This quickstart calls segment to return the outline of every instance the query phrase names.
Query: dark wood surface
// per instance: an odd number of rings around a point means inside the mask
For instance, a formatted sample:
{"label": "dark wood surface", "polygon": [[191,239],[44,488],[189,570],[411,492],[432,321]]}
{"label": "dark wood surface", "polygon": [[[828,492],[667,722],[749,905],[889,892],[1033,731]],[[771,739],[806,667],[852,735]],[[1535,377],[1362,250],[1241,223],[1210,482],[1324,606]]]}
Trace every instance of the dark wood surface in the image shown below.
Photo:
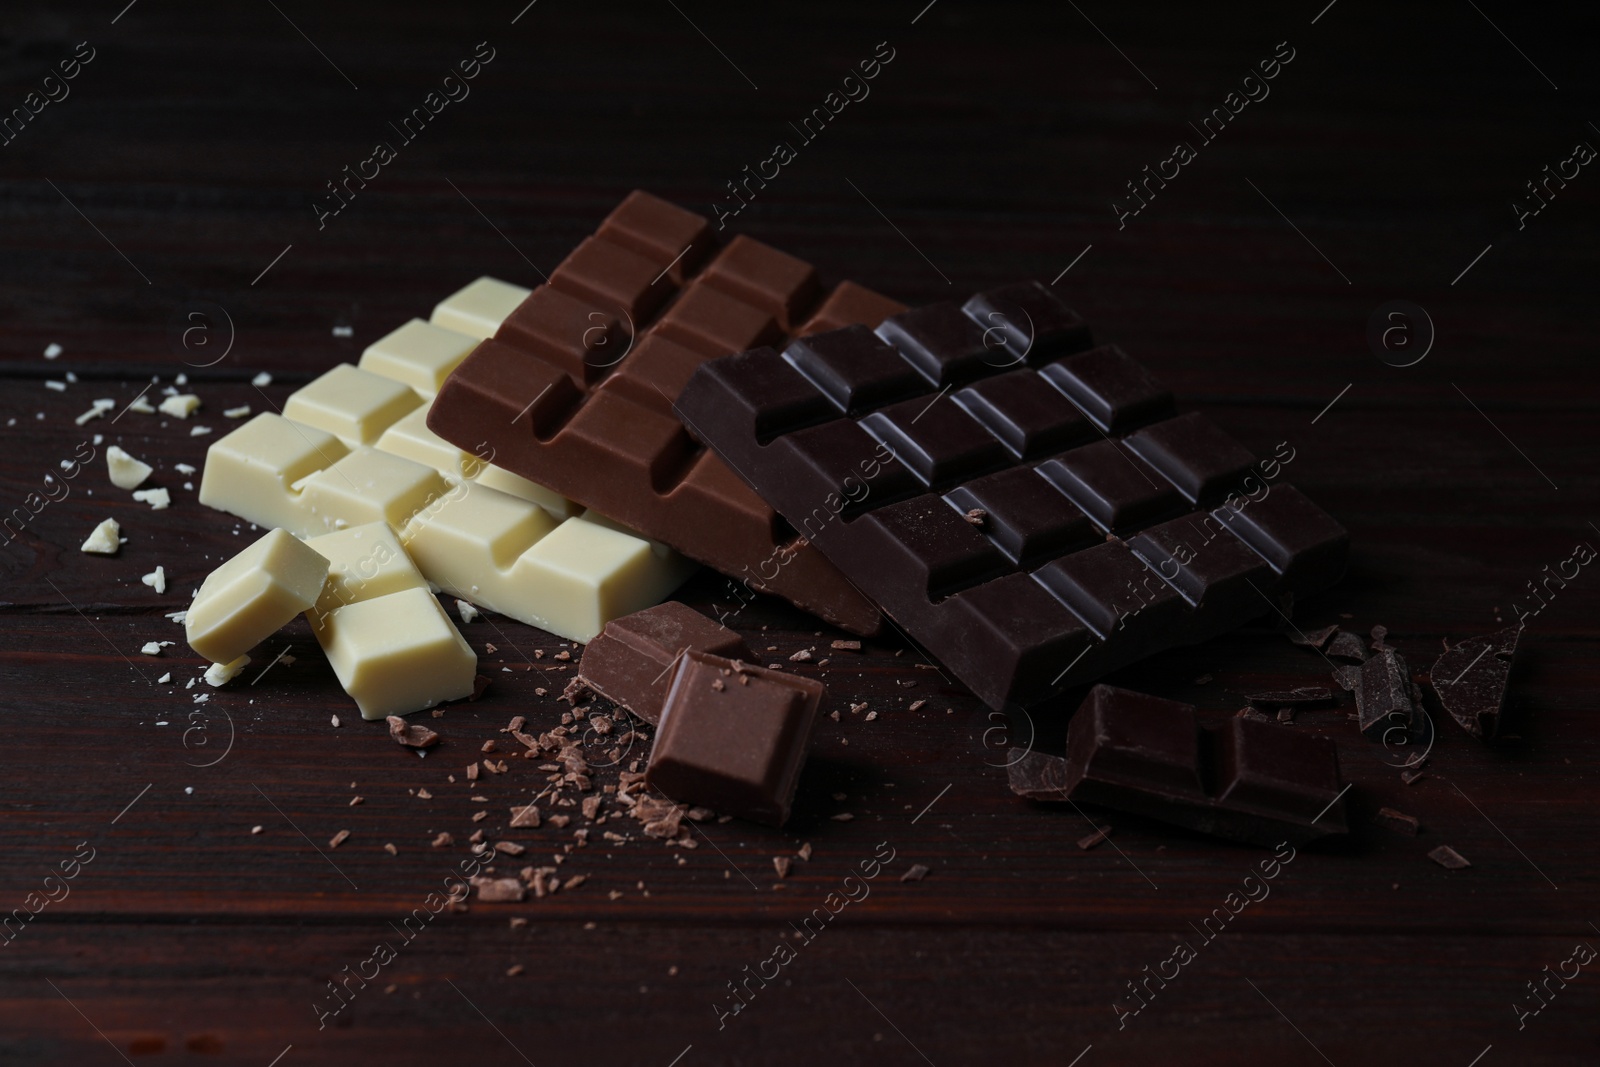
{"label": "dark wood surface", "polygon": [[[393,927],[437,887],[479,825],[546,864],[572,830],[505,831],[505,810],[543,784],[529,763],[484,783],[448,782],[517,713],[548,729],[570,667],[549,635],[492,617],[464,628],[494,685],[435,721],[447,740],[422,761],[358,719],[301,623],[262,651],[297,658],[195,705],[183,684],[202,669],[166,618],[248,533],[181,487],[233,404],[266,405],[482,272],[531,285],[630,188],[645,187],[704,212],[883,40],[896,50],[877,78],[730,225],[906,301],[936,299],[1024,276],[1057,281],[1104,338],[1120,342],[1255,449],[1292,442],[1291,478],[1350,527],[1355,545],[1347,581],[1297,612],[1300,625],[1384,626],[1422,674],[1442,643],[1509,624],[1529,582],[1597,531],[1594,176],[1587,167],[1519,230],[1511,202],[1594,129],[1593,11],[1509,4],[1077,5],[874,4],[535,3],[397,4],[10,3],[0,15],[0,107],[11,109],[84,39],[97,56],[0,154],[0,512],[19,506],[93,433],[153,463],[175,503],[156,513],[109,486],[99,459],[0,552],[4,773],[0,780],[0,912],[20,907],[62,861],[94,852],[60,899],[0,947],[0,1064],[121,1062],[591,1064],[961,1063],[1578,1064],[1600,1056],[1600,977],[1587,968],[1520,1025],[1515,1006],[1581,942],[1600,946],[1596,590],[1589,568],[1528,621],[1506,739],[1485,746],[1441,720],[1426,778],[1411,786],[1338,710],[1304,715],[1293,728],[1337,738],[1356,816],[1350,841],[1306,849],[1124,1029],[1113,1008],[1266,854],[1110,814],[1111,842],[1081,852],[1087,819],[1010,797],[1000,768],[1006,743],[1059,744],[1061,708],[1003,726],[894,639],[814,665],[842,718],[824,723],[787,830],[707,823],[695,849],[667,848],[624,819],[561,864],[588,883],[541,900],[443,913],[409,944]],[[1119,682],[1230,715],[1254,689],[1325,682],[1321,660],[1263,625],[1120,672]],[[471,86],[320,232],[311,202],[483,40],[496,55]],[[719,1026],[717,1005],[880,846],[896,857],[742,1012]],[[206,406],[191,424],[135,414],[74,426],[94,397],[130,401],[150,378],[186,372]],[[1365,340],[1373,309],[1400,298],[1427,308],[1438,338],[1419,365],[1388,367]],[[758,602],[737,624],[773,661],[836,636],[777,603]],[[1282,41],[1296,57],[1210,145],[1189,130]],[[1199,155],[1121,230],[1110,203],[1183,138]],[[387,940],[399,955],[319,1030],[327,983]],[[130,539],[116,559],[83,556],[76,546],[108,514]],[[226,310],[233,347],[222,326],[173,341],[202,303]],[[1369,824],[1384,804],[1421,819],[1416,838]],[[701,574],[681,596],[706,608],[720,584]],[[1443,843],[1474,864],[1448,872],[1425,855]],[[780,882],[770,857],[815,849]],[[170,578],[164,597],[138,581],[160,563]]]}

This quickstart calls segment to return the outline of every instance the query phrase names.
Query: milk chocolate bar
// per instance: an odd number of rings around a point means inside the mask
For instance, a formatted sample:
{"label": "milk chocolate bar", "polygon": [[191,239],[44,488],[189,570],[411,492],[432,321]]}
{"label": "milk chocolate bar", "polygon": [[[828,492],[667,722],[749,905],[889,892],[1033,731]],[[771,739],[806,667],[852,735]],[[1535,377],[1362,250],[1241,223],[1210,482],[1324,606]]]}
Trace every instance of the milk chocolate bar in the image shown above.
{"label": "milk chocolate bar", "polygon": [[1173,396],[1116,345],[1091,348],[1084,323],[1048,288],[1034,281],[888,317],[876,332],[855,325],[705,363],[694,372],[675,406],[683,421],[851,579],[990,706],[1032,702],[1174,645],[1205,640],[1272,609],[1276,596],[1317,592],[1341,576],[1348,545],[1346,530],[1292,486],[1255,474],[1252,453],[1200,414],[1177,415]]}
{"label": "milk chocolate bar", "polygon": [[758,589],[772,592],[850,631],[870,635],[879,624],[878,609],[720,460],[693,439],[670,408],[686,380],[707,359],[854,322],[871,326],[905,307],[849,282],[827,289],[811,264],[741,235],[719,247],[705,218],[642,192],[633,192],[555,269],[445,381],[427,417],[428,428],[463,450],[492,449],[497,465],[608,516]]}
{"label": "milk chocolate bar", "polygon": [[1331,741],[1267,722],[1238,717],[1201,726],[1193,706],[1099,684],[1092,689],[1069,725],[1065,758],[1015,749],[1008,771],[1012,792],[1037,800],[1087,803],[1146,816],[1213,835],[1260,845],[1297,844],[1348,831],[1336,747]]}

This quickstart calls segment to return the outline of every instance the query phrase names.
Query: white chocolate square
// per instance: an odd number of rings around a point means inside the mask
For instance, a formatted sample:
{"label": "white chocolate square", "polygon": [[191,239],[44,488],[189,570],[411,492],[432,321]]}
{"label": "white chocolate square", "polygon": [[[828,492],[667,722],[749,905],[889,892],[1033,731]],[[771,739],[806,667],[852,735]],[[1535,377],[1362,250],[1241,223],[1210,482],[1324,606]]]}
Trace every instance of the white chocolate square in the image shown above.
{"label": "white chocolate square", "polygon": [[413,588],[427,589],[427,582],[404,549],[395,533],[387,523],[375,522],[311,538],[305,543],[328,560],[328,581],[318,601],[306,614],[316,628],[320,619],[339,607]]}
{"label": "white chocolate square", "polygon": [[438,471],[398,456],[361,446],[327,469],[314,473],[299,484],[301,504],[306,513],[306,534],[327,532],[378,521],[386,522],[399,531],[412,516],[451,490]]}
{"label": "white chocolate square", "polygon": [[318,601],[328,579],[329,560],[282,529],[273,529],[208,575],[185,615],[186,636],[191,647],[203,657],[217,663],[231,663]]}
{"label": "white chocolate square", "polygon": [[531,603],[536,598],[510,584],[510,573],[519,558],[556,527],[556,521],[536,505],[469,483],[459,483],[447,497],[417,515],[401,534],[401,541],[423,572],[443,590],[480,606],[526,621],[539,610]]}
{"label": "white chocolate square", "polygon": [[536,590],[543,620],[534,624],[584,644],[598,634],[606,622],[661,602],[692,573],[696,565],[669,550],[659,555],[648,542],[632,534],[610,529],[579,516],[567,520],[519,559],[513,577],[517,585]]}
{"label": "white chocolate square", "polygon": [[439,303],[432,312],[431,321],[434,325],[459,332],[480,340],[491,338],[505,319],[526,299],[531,290],[485,276],[479,278]]}
{"label": "white chocolate square", "polygon": [[342,686],[357,704],[364,719],[372,720],[419,711],[445,701],[464,698],[472,694],[477,658],[428,589],[413,588],[339,607],[320,620],[315,632]]}
{"label": "white chocolate square", "polygon": [[264,528],[282,527],[299,536],[309,532],[309,521],[295,484],[347,456],[347,447],[330,433],[296,424],[274,413],[264,412],[209,446],[199,496],[201,504],[231,513]]}
{"label": "white chocolate square", "polygon": [[536,504],[558,520],[573,516],[583,510],[576,503],[547,488],[491,463],[484,463],[476,479],[478,484]]}
{"label": "white chocolate square", "polygon": [[283,417],[334,434],[351,447],[374,444],[388,427],[422,402],[415,392],[401,382],[346,364],[340,364],[289,396],[284,406]]}
{"label": "white chocolate square", "polygon": [[448,375],[478,344],[479,339],[414,317],[407,323],[367,347],[359,362],[360,369],[404,383],[425,399],[430,399],[439,391]]}

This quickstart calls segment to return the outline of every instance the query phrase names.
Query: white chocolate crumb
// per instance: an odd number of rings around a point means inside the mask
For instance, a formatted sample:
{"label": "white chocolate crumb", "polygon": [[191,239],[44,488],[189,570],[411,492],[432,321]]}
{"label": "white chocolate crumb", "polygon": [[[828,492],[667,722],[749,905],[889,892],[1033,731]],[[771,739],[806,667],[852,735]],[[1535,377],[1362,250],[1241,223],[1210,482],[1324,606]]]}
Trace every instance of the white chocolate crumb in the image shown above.
{"label": "white chocolate crumb", "polygon": [[154,470],[151,466],[133,457],[119,446],[113,445],[107,450],[106,454],[109,476],[113,485],[120,489],[130,490],[135,489],[145,481]]}
{"label": "white chocolate crumb", "polygon": [[175,416],[181,419],[186,419],[202,405],[200,399],[195,394],[174,394],[165,398],[158,407],[161,412]]}
{"label": "white chocolate crumb", "polygon": [[120,525],[113,519],[108,518],[100,523],[83,543],[81,547],[82,552],[91,554],[112,555],[116,554],[120,545]]}
{"label": "white chocolate crumb", "polygon": [[153,572],[141,576],[142,583],[153,588],[157,594],[164,594],[166,590],[166,578],[163,566],[158,565]]}
{"label": "white chocolate crumb", "polygon": [[44,383],[47,389],[58,392],[65,392],[68,384],[63,381],[51,380],[46,380]]}
{"label": "white chocolate crumb", "polygon": [[133,498],[137,501],[149,504],[153,510],[164,510],[170,506],[170,492],[164,488],[155,488],[153,489],[134,491]]}
{"label": "white chocolate crumb", "polygon": [[191,429],[191,437],[196,437],[209,434],[212,432],[210,427],[197,425]]}
{"label": "white chocolate crumb", "polygon": [[225,409],[223,413],[226,418],[233,419],[243,418],[251,413],[251,407],[248,405],[241,406]]}
{"label": "white chocolate crumb", "polygon": [[457,599],[456,605],[463,624],[469,624],[479,617],[480,612],[475,606],[465,600]]}
{"label": "white chocolate crumb", "polygon": [[60,344],[52,342],[45,347],[43,354],[44,358],[48,360],[56,360],[64,351]]}
{"label": "white chocolate crumb", "polygon": [[256,387],[264,387],[271,384],[272,378],[270,373],[264,371],[257,374],[252,380],[251,384]]}

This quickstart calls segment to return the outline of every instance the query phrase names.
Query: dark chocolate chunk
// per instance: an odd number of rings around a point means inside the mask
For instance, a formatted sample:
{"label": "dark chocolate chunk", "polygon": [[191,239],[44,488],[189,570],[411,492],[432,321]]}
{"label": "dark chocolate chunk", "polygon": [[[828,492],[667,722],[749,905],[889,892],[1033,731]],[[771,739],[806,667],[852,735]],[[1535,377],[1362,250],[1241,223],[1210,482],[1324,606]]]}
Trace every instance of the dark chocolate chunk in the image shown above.
{"label": "dark chocolate chunk", "polygon": [[1358,635],[1345,631],[1340,631],[1324,647],[1325,654],[1331,657],[1348,660],[1358,664],[1363,663],[1368,657],[1368,652],[1364,643]]}
{"label": "dark chocolate chunk", "polygon": [[1523,629],[1517,625],[1483,637],[1465,639],[1448,648],[1432,666],[1431,683],[1442,705],[1467,733],[1486,740],[1494,738],[1497,732],[1513,658]]}
{"label": "dark chocolate chunk", "polygon": [[1125,440],[1127,447],[1163,476],[1192,504],[1218,500],[1229,492],[1238,490],[1256,460],[1248,450],[1199,413],[1189,413],[1145,428],[1129,435]]}
{"label": "dark chocolate chunk", "polygon": [[670,601],[612,621],[584,649],[577,678],[594,691],[650,723],[658,724],[679,658],[690,650],[732,659],[749,660],[755,658],[743,640],[731,630],[680,603]]}
{"label": "dark chocolate chunk", "polygon": [[1417,711],[1412,695],[1409,671],[1404,659],[1391,648],[1386,648],[1363,663],[1357,699],[1361,734],[1371,740],[1395,740],[1409,732]]}
{"label": "dark chocolate chunk", "polygon": [[1335,634],[1339,632],[1338,625],[1332,625],[1319,629],[1302,632],[1297,630],[1287,635],[1291,643],[1320,650],[1324,648]]}
{"label": "dark chocolate chunk", "polygon": [[1420,821],[1415,817],[1389,807],[1380,807],[1375,816],[1374,821],[1396,832],[1410,836],[1416,836],[1420,830]]}
{"label": "dark chocolate chunk", "polygon": [[1463,869],[1471,866],[1470,862],[1458,852],[1449,846],[1441,845],[1430,851],[1427,856],[1441,866],[1451,870]]}
{"label": "dark chocolate chunk", "polygon": [[787,819],[824,690],[821,682],[697,652],[686,653],[681,659],[665,704],[646,774],[646,782],[676,804],[702,805],[721,813],[781,827]]}
{"label": "dark chocolate chunk", "polygon": [[[769,343],[781,346],[796,323],[815,312],[836,326],[859,321],[867,330],[905,307],[849,282],[825,295],[810,265],[748,238],[736,237],[719,249],[706,219],[646,193],[634,192],[504,321],[493,342],[485,342],[452,373],[429,410],[429,429],[469,452],[494,455],[494,463],[747,583],[752,589],[771,591],[855,633],[874,634],[882,620],[877,608],[816,549],[794,533],[740,476],[674,426],[673,402],[697,367],[708,359]],[[788,367],[793,382],[767,376],[751,384],[748,415],[763,438],[834,416],[831,404]]]}
{"label": "dark chocolate chunk", "polygon": [[[971,331],[950,329],[949,305],[923,316],[909,312],[881,332],[918,351],[902,351],[861,327],[805,337],[779,355],[765,349],[709,362],[696,370],[674,407],[692,432],[749,481],[785,518],[991,707],[1031,703],[1174,645],[1207,639],[1270,611],[1292,594],[1317,592],[1341,573],[1348,539],[1341,527],[1286,485],[1252,499],[1227,495],[1226,514],[1193,509],[1179,486],[1205,500],[1239,466],[1236,445],[1195,418],[1173,419],[1172,396],[1118,348],[1041,357],[1029,349],[1028,367],[982,366],[984,376],[959,384],[977,365],[958,356]],[[1178,428],[1148,438],[1165,474],[1131,451],[1124,436],[1163,419]],[[1043,318],[1056,298],[1045,289],[1022,287]]]}
{"label": "dark chocolate chunk", "polygon": [[1038,800],[1090,803],[1142,815],[1217,836],[1263,845],[1300,844],[1331,834],[1346,833],[1346,815],[1336,749],[1328,740],[1240,717],[1202,726],[1191,705],[1097,684],[1069,725],[1065,759],[1032,752],[1013,760],[1008,770],[1012,792]]}

